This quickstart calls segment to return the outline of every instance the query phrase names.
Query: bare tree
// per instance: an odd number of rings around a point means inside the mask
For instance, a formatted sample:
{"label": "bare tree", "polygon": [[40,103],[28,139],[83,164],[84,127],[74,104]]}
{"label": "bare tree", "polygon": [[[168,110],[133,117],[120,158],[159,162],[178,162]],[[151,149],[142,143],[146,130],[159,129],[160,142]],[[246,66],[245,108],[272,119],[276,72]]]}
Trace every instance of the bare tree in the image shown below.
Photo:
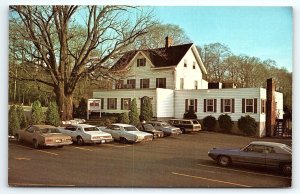
{"label": "bare tree", "polygon": [[[14,51],[22,53],[25,58],[20,65],[21,69],[26,66],[32,68],[27,74],[19,79],[38,82],[51,87],[56,96],[56,101],[59,107],[62,119],[71,119],[73,111],[73,94],[78,82],[82,79],[90,75],[94,72],[101,71],[104,66],[110,65],[111,60],[116,57],[135,41],[140,36],[144,35],[152,24],[151,12],[145,12],[137,8],[125,6],[87,6],[83,7],[75,6],[10,6],[10,41],[19,42],[22,40],[23,44],[15,44],[10,46],[16,47]],[[20,61],[21,55],[15,54],[14,59]],[[10,70],[10,78],[16,77]]]}

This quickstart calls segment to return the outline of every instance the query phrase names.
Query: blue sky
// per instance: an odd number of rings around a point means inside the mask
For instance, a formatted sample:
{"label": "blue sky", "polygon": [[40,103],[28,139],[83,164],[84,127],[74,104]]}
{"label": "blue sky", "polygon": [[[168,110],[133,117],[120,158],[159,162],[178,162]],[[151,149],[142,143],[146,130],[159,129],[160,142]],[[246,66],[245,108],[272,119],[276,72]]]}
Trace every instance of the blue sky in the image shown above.
{"label": "blue sky", "polygon": [[243,54],[257,57],[263,60],[272,59],[276,61],[278,67],[285,67],[288,71],[292,71],[293,25],[292,12],[292,8],[288,7],[226,7],[174,6],[162,6],[158,7],[154,7],[154,13],[159,20],[164,23],[169,23],[179,25],[196,45],[202,46],[210,43],[219,42],[228,46],[235,55]]}

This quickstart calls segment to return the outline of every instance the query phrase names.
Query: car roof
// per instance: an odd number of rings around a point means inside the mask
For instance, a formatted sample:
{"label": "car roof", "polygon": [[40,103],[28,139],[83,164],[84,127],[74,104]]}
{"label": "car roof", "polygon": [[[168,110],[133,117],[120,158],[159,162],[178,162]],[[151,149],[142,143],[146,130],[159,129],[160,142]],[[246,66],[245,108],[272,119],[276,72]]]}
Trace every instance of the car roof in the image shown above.
{"label": "car roof", "polygon": [[49,128],[57,128],[55,126],[49,125],[31,125],[40,129]]}
{"label": "car roof", "polygon": [[116,125],[122,127],[132,127],[133,125],[126,124],[120,123],[114,123],[111,125]]}
{"label": "car roof", "polygon": [[74,126],[79,127],[79,126],[83,128],[93,127],[97,127],[96,126],[87,124],[72,124],[68,126]]}
{"label": "car roof", "polygon": [[285,144],[274,142],[259,141],[255,141],[251,142],[251,144],[260,145],[271,146],[275,146],[279,147],[286,146],[286,144]]}

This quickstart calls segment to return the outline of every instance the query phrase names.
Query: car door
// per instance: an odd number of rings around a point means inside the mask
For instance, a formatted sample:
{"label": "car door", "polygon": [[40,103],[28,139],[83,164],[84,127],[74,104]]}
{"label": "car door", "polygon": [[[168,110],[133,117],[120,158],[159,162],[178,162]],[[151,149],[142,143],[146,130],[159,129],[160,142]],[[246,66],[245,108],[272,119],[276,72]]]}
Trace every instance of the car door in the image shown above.
{"label": "car door", "polygon": [[24,141],[31,142],[33,138],[33,132],[35,131],[35,127],[33,126],[30,127],[24,130],[24,132],[23,132],[21,137]]}
{"label": "car door", "polygon": [[111,131],[111,135],[112,135],[114,139],[120,139],[121,135],[121,130],[120,126],[113,125],[110,127]]}
{"label": "car door", "polygon": [[76,127],[72,126],[68,126],[70,127],[65,127],[67,128],[63,129],[63,133],[64,133],[72,137],[73,140],[76,140],[77,135],[76,134]]}
{"label": "car door", "polygon": [[265,146],[261,145],[249,145],[249,146],[240,151],[239,155],[236,160],[239,162],[244,163],[254,164],[261,165],[265,165],[266,161],[266,157]]}

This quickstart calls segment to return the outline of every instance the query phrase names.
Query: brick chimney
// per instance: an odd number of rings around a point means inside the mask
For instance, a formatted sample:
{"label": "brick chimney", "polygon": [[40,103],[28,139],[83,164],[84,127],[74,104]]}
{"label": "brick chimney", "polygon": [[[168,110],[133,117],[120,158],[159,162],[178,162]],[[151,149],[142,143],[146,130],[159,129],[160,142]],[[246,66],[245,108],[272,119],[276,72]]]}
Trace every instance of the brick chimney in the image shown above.
{"label": "brick chimney", "polygon": [[275,95],[275,83],[273,79],[271,78],[269,79],[267,79],[267,88],[266,90],[267,94],[266,105],[266,121],[265,126],[266,124],[266,135],[267,137],[271,137],[273,135],[273,131],[275,126],[276,118],[276,112]]}
{"label": "brick chimney", "polygon": [[168,36],[165,38],[165,48],[170,48],[168,47],[172,46],[173,42],[173,38]]}

